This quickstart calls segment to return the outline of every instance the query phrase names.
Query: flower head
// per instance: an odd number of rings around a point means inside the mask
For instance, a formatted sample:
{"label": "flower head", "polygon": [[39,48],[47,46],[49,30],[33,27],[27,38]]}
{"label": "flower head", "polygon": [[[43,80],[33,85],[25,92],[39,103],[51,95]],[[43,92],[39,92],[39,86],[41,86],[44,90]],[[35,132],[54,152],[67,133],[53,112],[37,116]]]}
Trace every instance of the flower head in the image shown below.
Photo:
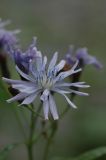
{"label": "flower head", "polygon": [[89,55],[88,52],[87,48],[80,48],[76,50],[75,55],[73,55],[74,51],[74,47],[72,46],[70,46],[69,51],[66,55],[66,60],[68,64],[73,65],[74,64],[76,60],[80,60],[79,61],[81,65],[81,67],[85,67],[83,66],[90,64],[94,66],[98,69],[101,69],[102,68],[102,64],[98,61],[96,57]]}
{"label": "flower head", "polygon": [[64,72],[60,72],[63,68],[66,62],[63,60],[60,61],[60,63],[56,64],[57,63],[58,53],[54,53],[53,57],[50,62],[47,68],[47,58],[45,55],[43,58],[41,52],[37,52],[37,56],[36,60],[31,61],[30,64],[29,74],[27,74],[21,71],[17,65],[16,68],[16,69],[18,72],[26,81],[20,80],[15,80],[4,78],[2,79],[9,84],[11,84],[11,86],[19,91],[19,94],[8,100],[6,101],[9,103],[13,102],[14,101],[22,100],[21,106],[22,105],[27,105],[33,102],[36,98],[36,97],[40,96],[40,100],[41,100],[43,104],[43,108],[44,114],[45,119],[48,119],[49,115],[49,111],[53,117],[54,121],[55,120],[59,118],[58,113],[56,106],[56,104],[54,98],[53,93],[58,93],[64,97],[68,103],[68,104],[74,108],[76,108],[75,104],[68,98],[67,94],[74,93],[81,96],[86,96],[89,94],[74,90],[73,91],[73,87],[86,88],[90,86],[86,85],[85,86],[85,82],[81,82],[69,83],[64,82],[64,79],[71,75],[72,75],[81,71],[81,69],[76,69],[77,65],[78,65],[78,61],[75,63],[73,67],[69,70]]}
{"label": "flower head", "polygon": [[9,31],[5,29],[5,26],[9,24],[11,22],[9,20],[4,22],[2,22],[1,18],[0,20],[0,48],[2,49],[4,49],[8,46],[6,45],[10,45],[11,46],[16,45],[17,41],[16,34],[20,32],[19,30]]}
{"label": "flower head", "polygon": [[12,58],[15,62],[15,63],[23,72],[28,73],[29,71],[29,64],[32,60],[36,58],[36,53],[39,52],[36,47],[36,36],[35,38],[34,36],[33,41],[29,47],[25,52],[23,52],[19,49],[10,47],[9,45],[8,48],[8,52],[11,56]]}

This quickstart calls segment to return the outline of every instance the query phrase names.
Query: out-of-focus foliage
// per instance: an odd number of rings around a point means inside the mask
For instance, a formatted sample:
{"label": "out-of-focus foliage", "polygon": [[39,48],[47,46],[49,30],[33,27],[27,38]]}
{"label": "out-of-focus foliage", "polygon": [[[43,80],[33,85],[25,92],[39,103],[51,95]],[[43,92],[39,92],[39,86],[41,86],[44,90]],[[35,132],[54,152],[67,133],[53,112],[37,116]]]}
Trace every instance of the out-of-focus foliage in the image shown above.
{"label": "out-of-focus foliage", "polygon": [[5,147],[5,148],[0,151],[0,160],[5,160],[7,156],[10,152],[12,150],[16,147],[16,144],[11,144]]}
{"label": "out-of-focus foliage", "polygon": [[106,154],[106,147],[100,147],[102,148],[98,148],[91,151],[89,151],[75,158],[52,158],[52,160],[94,160],[100,157],[101,157]]}

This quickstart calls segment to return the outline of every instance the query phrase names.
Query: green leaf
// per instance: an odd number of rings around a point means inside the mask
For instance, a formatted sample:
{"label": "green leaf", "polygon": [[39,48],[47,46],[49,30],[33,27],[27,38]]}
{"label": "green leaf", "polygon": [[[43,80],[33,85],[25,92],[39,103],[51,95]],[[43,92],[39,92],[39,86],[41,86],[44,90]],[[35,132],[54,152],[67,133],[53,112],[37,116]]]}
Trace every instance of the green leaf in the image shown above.
{"label": "green leaf", "polygon": [[68,158],[70,159],[66,158],[59,157],[55,157],[50,160],[75,160],[72,158]]}
{"label": "green leaf", "polygon": [[90,151],[84,153],[77,157],[73,158],[61,158],[63,157],[59,158],[60,157],[56,158],[52,158],[52,160],[95,160],[100,157],[103,157],[101,156],[106,155],[106,147],[99,147],[101,148],[94,149]]}
{"label": "green leaf", "polygon": [[[106,147],[101,147],[96,149],[95,149],[87,152],[73,159],[74,160],[95,160],[100,157],[106,154]],[[68,160],[70,160],[69,158]]]}
{"label": "green leaf", "polygon": [[5,147],[1,150],[0,151],[0,160],[5,160],[11,150],[15,148],[17,145],[18,144],[11,144]]}

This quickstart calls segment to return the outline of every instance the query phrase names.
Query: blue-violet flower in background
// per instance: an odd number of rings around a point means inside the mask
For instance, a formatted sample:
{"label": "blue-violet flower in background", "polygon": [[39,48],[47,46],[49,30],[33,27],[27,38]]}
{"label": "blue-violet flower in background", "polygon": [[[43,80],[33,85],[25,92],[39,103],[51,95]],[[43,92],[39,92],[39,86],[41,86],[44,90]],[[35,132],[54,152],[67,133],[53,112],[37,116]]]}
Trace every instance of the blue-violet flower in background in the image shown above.
{"label": "blue-violet flower in background", "polygon": [[61,60],[60,63],[56,64],[57,63],[58,53],[54,53],[53,57],[50,62],[48,66],[47,65],[47,58],[45,55],[44,58],[39,50],[37,53],[36,51],[36,60],[31,61],[30,64],[29,74],[24,73],[17,65],[16,68],[16,69],[21,76],[27,80],[16,80],[8,79],[3,77],[3,80],[19,91],[19,94],[6,101],[9,103],[13,102],[14,101],[22,100],[22,103],[19,105],[26,105],[31,104],[39,95],[43,106],[44,116],[46,120],[49,118],[49,112],[50,112],[54,120],[57,120],[59,117],[54,98],[54,94],[52,93],[58,93],[64,97],[68,103],[68,104],[74,108],[76,108],[75,104],[68,98],[67,94],[74,93],[81,96],[86,96],[89,94],[74,90],[73,88],[71,90],[71,87],[87,88],[90,85],[85,85],[85,82],[81,82],[69,83],[64,82],[64,79],[71,75],[75,74],[81,71],[81,69],[77,69],[78,61],[76,61],[76,62],[70,70],[66,71],[61,71],[63,68],[66,62],[65,60]]}
{"label": "blue-violet flower in background", "polygon": [[86,65],[90,64],[94,66],[98,69],[101,69],[102,68],[102,64],[98,61],[96,57],[89,55],[88,52],[87,48],[80,48],[75,51],[74,52],[74,47],[72,46],[71,45],[67,54],[66,53],[66,58],[67,64],[72,65],[74,64],[76,60],[79,60],[80,66],[83,67]]}
{"label": "blue-violet flower in background", "polygon": [[20,69],[24,72],[27,73],[29,72],[29,64],[32,60],[36,58],[36,53],[40,51],[37,50],[36,43],[36,37],[34,37],[32,42],[31,44],[25,52],[24,53],[21,49],[15,48],[10,47],[12,46],[8,46],[8,52],[11,56],[13,60],[15,63],[19,68]]}
{"label": "blue-violet flower in background", "polygon": [[0,18],[0,49],[6,49],[7,45],[13,46],[17,44],[18,41],[16,37],[16,34],[20,32],[20,30],[16,30],[10,31],[5,29],[5,26],[11,23],[10,22],[9,20],[5,21],[2,21]]}

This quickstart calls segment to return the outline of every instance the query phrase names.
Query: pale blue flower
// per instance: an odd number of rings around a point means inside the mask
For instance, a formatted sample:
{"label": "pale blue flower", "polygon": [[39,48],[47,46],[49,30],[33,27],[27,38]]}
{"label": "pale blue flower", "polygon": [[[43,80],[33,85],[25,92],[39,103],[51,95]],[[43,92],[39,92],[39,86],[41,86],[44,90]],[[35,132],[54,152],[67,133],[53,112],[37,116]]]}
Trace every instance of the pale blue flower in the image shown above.
{"label": "pale blue flower", "polygon": [[94,68],[101,69],[102,67],[102,65],[96,57],[92,56],[89,54],[88,55],[88,51],[87,48],[80,48],[75,51],[74,52],[74,47],[72,46],[70,46],[68,53],[66,55],[66,60],[68,64],[73,65],[77,59],[78,61],[79,59],[79,62],[82,68],[83,67],[86,65],[92,65],[96,67]]}
{"label": "pale blue flower", "polygon": [[15,80],[4,78],[2,79],[9,84],[11,84],[12,88],[14,88],[18,90],[20,92],[16,96],[6,101],[9,103],[13,102],[14,101],[22,100],[21,106],[22,105],[27,105],[33,102],[39,95],[43,105],[44,116],[46,120],[49,118],[49,112],[50,112],[54,120],[57,120],[59,117],[56,105],[54,98],[53,93],[58,93],[64,97],[68,103],[68,104],[74,108],[76,108],[76,105],[68,98],[67,94],[74,93],[81,96],[86,96],[89,94],[78,91],[71,89],[74,87],[85,88],[89,87],[89,85],[85,85],[85,82],[81,82],[69,83],[64,82],[64,79],[72,75],[81,71],[81,69],[76,69],[76,68],[78,64],[78,60],[71,69],[67,71],[63,72],[61,72],[66,62],[64,61],[66,60],[61,60],[60,63],[56,64],[57,63],[58,53],[56,52],[50,62],[48,66],[47,65],[47,58],[46,56],[42,57],[42,55],[40,51],[37,51],[37,57],[35,61],[31,61],[30,64],[30,70],[29,74],[27,74],[23,72],[16,66],[16,69],[18,72],[26,81],[20,80]]}

